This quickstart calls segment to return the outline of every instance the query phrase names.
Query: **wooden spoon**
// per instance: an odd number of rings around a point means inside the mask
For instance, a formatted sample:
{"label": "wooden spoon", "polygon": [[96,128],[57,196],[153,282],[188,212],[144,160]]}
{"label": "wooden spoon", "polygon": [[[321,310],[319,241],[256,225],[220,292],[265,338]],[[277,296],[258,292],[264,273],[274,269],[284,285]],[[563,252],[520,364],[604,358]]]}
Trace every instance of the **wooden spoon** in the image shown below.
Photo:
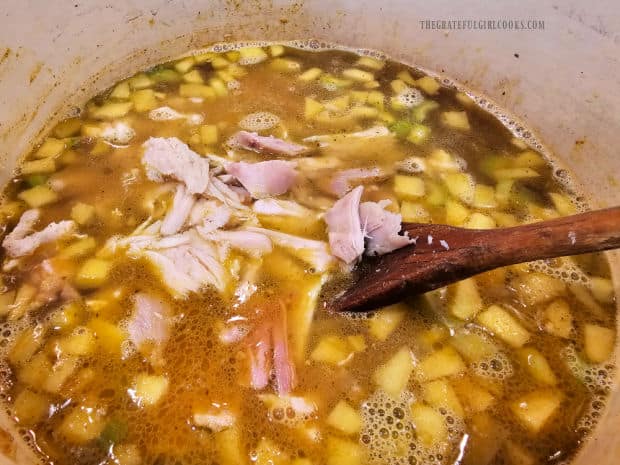
{"label": "wooden spoon", "polygon": [[437,224],[403,223],[403,228],[416,243],[381,257],[365,259],[358,267],[356,283],[327,305],[336,311],[368,311],[397,302],[406,295],[426,292],[495,268],[536,260],[620,248],[620,207],[605,209],[515,227],[483,230],[467,229]]}

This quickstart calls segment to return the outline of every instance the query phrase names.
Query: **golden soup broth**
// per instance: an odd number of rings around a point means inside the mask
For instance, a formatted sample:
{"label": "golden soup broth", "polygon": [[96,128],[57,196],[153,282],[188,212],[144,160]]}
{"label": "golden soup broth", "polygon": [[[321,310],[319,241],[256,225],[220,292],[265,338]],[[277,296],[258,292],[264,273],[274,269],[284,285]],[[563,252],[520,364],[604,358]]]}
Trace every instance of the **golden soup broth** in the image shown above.
{"label": "golden soup broth", "polygon": [[[530,464],[565,461],[573,455],[602,412],[615,367],[611,357],[615,336],[615,298],[605,257],[595,254],[501,268],[367,315],[336,315],[323,306],[348,272],[339,264],[321,274],[294,250],[278,247],[258,258],[230,248],[223,263],[228,282],[221,292],[210,286],[182,297],[173,295],[151,263],[120,248],[112,252],[103,245],[113,236],[130,236],[142,222],[160,219],[172,205],[172,191],[147,178],[141,160],[144,142],[151,137],[177,137],[199,155],[213,154],[229,160],[256,162],[277,157],[229,147],[226,140],[243,128],[302,144],[315,151],[296,157],[299,176],[291,191],[278,197],[300,203],[312,213],[301,217],[257,215],[245,220],[255,225],[325,242],[328,234],[321,214],[337,201],[330,184],[341,171],[353,168],[381,168],[382,175],[364,182],[363,200],[391,200],[389,209],[402,215],[404,221],[445,223],[474,228],[503,227],[570,214],[584,208],[565,181],[566,174],[463,93],[403,64],[335,49],[318,51],[278,45],[202,54],[161,65],[131,77],[88,102],[79,115],[61,122],[26,160],[7,187],[1,212],[4,235],[12,230],[26,208],[40,209],[36,231],[53,221],[76,220],[77,233],[43,245],[25,257],[3,257],[2,332],[3,370],[2,395],[8,411],[45,463],[66,464],[315,464]],[[249,371],[253,333],[267,320],[280,325],[298,381],[290,394],[278,396],[273,372],[266,387],[252,390]],[[127,333],[138,293],[145,293],[170,307],[168,339],[134,347]],[[37,278],[45,259],[77,295],[38,299],[51,277]],[[135,131],[129,141],[104,135],[119,122]],[[173,108],[176,119],[154,120],[152,109]],[[370,128],[378,129],[375,135],[354,134]],[[241,297],[241,284],[255,291]],[[335,135],[317,140],[303,141],[315,135]]]}

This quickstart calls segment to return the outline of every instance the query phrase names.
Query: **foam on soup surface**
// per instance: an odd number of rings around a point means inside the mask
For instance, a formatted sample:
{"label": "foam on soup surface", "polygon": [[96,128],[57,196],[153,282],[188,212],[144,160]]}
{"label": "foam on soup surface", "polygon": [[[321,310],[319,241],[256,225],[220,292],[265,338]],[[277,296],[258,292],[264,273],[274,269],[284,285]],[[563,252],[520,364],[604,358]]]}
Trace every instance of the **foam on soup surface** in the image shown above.
{"label": "foam on soup surface", "polygon": [[465,94],[401,63],[336,49],[313,51],[299,47],[275,45],[202,52],[138,73],[89,101],[78,116],[61,121],[24,162],[6,190],[2,207],[3,240],[1,309],[2,395],[7,409],[47,464],[339,464],[529,464],[569,460],[603,412],[614,368],[615,296],[603,255],[571,257],[498,269],[366,315],[335,315],[324,306],[364,255],[376,255],[409,245],[413,239],[399,234],[401,221],[446,223],[471,228],[504,227],[571,214],[583,208],[563,176],[529,141],[520,139]]}

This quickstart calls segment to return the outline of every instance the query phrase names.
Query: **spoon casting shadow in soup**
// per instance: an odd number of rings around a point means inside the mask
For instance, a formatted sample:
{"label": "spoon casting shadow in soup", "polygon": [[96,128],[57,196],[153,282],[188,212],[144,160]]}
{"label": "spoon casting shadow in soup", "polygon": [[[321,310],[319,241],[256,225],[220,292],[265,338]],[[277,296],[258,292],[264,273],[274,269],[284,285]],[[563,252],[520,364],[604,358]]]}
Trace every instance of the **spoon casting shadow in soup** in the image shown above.
{"label": "spoon casting shadow in soup", "polygon": [[406,295],[424,293],[496,268],[530,261],[620,248],[620,207],[614,207],[515,227],[483,230],[477,229],[468,229],[436,224],[403,223],[402,230],[408,232],[408,236],[417,240],[414,244],[377,258],[369,258],[359,265],[354,284],[326,305],[334,311],[368,311],[397,302]]}

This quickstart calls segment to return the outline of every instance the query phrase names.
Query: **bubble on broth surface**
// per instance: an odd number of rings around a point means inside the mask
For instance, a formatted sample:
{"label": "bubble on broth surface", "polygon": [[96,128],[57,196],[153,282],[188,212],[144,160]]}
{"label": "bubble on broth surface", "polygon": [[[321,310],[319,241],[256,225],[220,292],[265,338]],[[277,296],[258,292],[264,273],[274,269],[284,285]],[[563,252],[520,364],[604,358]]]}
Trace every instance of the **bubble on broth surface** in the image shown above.
{"label": "bubble on broth surface", "polygon": [[280,118],[276,115],[269,112],[263,111],[250,114],[246,116],[241,120],[239,122],[239,127],[245,130],[255,132],[262,131],[273,128],[279,124]]}
{"label": "bubble on broth surface", "polygon": [[482,377],[490,378],[500,380],[504,380],[510,378],[514,374],[514,370],[512,364],[507,355],[502,352],[498,352],[480,361],[472,363],[471,368],[473,369],[474,373]]}
{"label": "bubble on broth surface", "polygon": [[556,261],[538,260],[528,264],[529,268],[533,271],[541,272],[547,274],[565,282],[567,284],[580,284],[590,286],[590,277],[577,265],[569,260]]}

